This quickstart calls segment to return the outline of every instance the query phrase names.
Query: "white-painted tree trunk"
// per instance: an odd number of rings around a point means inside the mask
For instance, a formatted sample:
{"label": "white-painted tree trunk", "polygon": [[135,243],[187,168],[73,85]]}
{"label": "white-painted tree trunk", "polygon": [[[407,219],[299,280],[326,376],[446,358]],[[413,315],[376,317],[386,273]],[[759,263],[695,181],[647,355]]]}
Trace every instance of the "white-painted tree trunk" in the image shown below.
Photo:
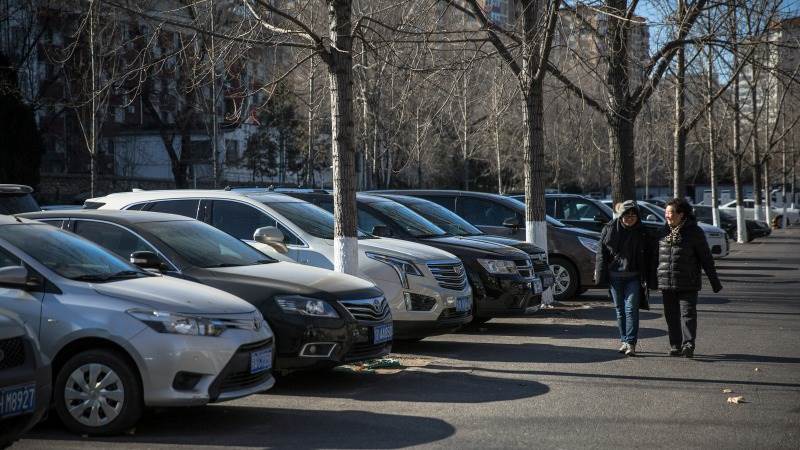
{"label": "white-painted tree trunk", "polygon": [[[543,249],[547,254],[548,250],[547,227],[546,221],[526,221],[526,241]],[[542,293],[542,305],[551,305],[554,301],[552,288],[549,288]]]}
{"label": "white-painted tree trunk", "polygon": [[747,230],[745,221],[744,210],[742,205],[737,205],[736,209],[737,225],[737,243],[747,243]]}
{"label": "white-painted tree trunk", "polygon": [[358,242],[357,238],[349,237],[334,237],[334,271],[350,274],[358,274]]}

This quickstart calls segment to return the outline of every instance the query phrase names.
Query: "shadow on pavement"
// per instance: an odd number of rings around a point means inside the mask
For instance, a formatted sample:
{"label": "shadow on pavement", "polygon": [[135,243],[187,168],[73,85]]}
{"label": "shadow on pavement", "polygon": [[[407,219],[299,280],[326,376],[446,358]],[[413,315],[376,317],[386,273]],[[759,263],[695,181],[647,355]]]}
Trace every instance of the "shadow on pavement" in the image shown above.
{"label": "shadow on pavement", "polygon": [[68,433],[55,420],[50,420],[27,434],[25,438],[59,441],[79,441],[89,445],[100,445],[99,443],[124,443],[128,442],[158,444],[241,446],[261,448],[298,448],[298,442],[302,442],[302,448],[397,448],[431,443],[452,436],[455,431],[453,426],[440,419],[356,411],[328,411],[227,406],[216,405],[207,407],[159,409],[146,414],[137,426],[135,435],[99,438],[84,438]]}
{"label": "shadow on pavement", "polygon": [[462,372],[431,372],[412,370],[405,370],[395,373],[348,372],[339,370],[333,370],[322,373],[296,373],[282,379],[269,393],[284,395],[293,395],[330,398],[345,398],[360,401],[388,401],[438,403],[480,403],[513,400],[533,397],[547,393],[550,389],[545,385],[534,381],[518,380],[476,375]]}
{"label": "shadow on pavement", "polygon": [[695,360],[705,362],[742,362],[765,363],[773,363],[796,364],[800,363],[800,358],[792,357],[781,357],[760,355],[738,354],[729,354],[707,355],[695,354]]}
{"label": "shadow on pavement", "polygon": [[[613,349],[603,349],[567,346],[557,346],[545,344],[521,344],[485,343],[446,341],[422,341],[407,349],[415,354],[427,356],[448,358],[466,361],[489,362],[528,363],[591,363],[604,362],[624,358],[624,356],[618,353]],[[602,338],[618,339],[619,335],[616,327],[606,327],[610,330]],[[401,353],[403,348],[395,348]]]}
{"label": "shadow on pavement", "polygon": [[[565,316],[573,319],[590,320],[615,321],[616,317],[615,311],[613,305],[609,304],[601,307],[595,307],[584,309],[576,309],[557,311],[554,317]],[[661,314],[643,310],[640,310],[639,315],[640,321],[650,320],[660,318]],[[490,321],[487,325],[499,325],[499,322]],[[655,299],[651,296],[651,305]],[[533,326],[540,326],[539,323]],[[660,304],[660,301],[656,303]],[[544,310],[545,312],[550,310]]]}
{"label": "shadow on pavement", "polygon": [[[619,331],[616,325],[586,325],[570,324],[504,323],[500,322],[496,323],[489,322],[481,326],[484,331],[469,329],[458,334],[473,335],[494,335],[540,337],[546,337],[554,339],[599,339],[619,337]],[[659,329],[640,327],[639,338],[648,338],[665,336],[666,332]],[[640,313],[640,320],[647,320],[643,317],[660,317],[660,314],[644,311]],[[616,321],[616,317],[612,309],[610,314],[603,320]],[[428,343],[423,340],[419,345]],[[474,345],[485,345],[480,342]]]}
{"label": "shadow on pavement", "polygon": [[[719,265],[715,267],[718,271],[725,270],[737,270],[760,271],[795,271],[800,269],[796,267],[780,266],[773,266],[769,267],[761,266],[719,266]],[[724,274],[727,275],[727,273]]]}

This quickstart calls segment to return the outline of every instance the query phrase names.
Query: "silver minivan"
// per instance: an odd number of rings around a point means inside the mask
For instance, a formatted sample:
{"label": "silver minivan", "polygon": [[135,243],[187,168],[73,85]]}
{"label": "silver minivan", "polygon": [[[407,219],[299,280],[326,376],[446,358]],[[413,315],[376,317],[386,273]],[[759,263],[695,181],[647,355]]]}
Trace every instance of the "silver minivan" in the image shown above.
{"label": "silver minivan", "polygon": [[8,216],[0,216],[0,306],[17,313],[38,336],[42,351],[53,362],[53,402],[56,413],[69,429],[82,434],[114,434],[127,430],[137,422],[145,406],[189,406],[234,399],[266,390],[273,386],[273,334],[261,315],[251,304],[220,290],[184,280],[152,274],[136,267],[89,241],[49,225]]}

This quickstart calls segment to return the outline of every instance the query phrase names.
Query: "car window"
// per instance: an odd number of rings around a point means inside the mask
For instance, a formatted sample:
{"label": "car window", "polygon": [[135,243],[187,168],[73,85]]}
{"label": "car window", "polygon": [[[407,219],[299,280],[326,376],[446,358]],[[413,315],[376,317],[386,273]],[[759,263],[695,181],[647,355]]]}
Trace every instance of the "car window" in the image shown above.
{"label": "car window", "polygon": [[[333,214],[311,203],[300,201],[295,202],[277,201],[272,202],[258,197],[252,197],[256,200],[264,202],[266,205],[288,220],[290,220],[292,224],[310,235],[323,239],[333,239],[334,235],[334,223]],[[369,236],[359,231],[358,238],[367,238]]]}
{"label": "car window", "polygon": [[547,197],[549,198],[546,198],[546,214],[548,214],[555,217],[556,215],[556,199],[551,197]]}
{"label": "car window", "polygon": [[502,226],[504,221],[510,218],[516,217],[515,211],[505,206],[492,201],[478,198],[462,197],[459,200],[458,212],[463,218],[474,225],[493,226]]}
{"label": "car window", "polygon": [[196,219],[199,202],[199,200],[185,199],[187,200],[170,200],[158,201],[150,203],[146,210],[155,212],[159,212],[179,215]]}
{"label": "car window", "polygon": [[592,202],[579,198],[559,198],[556,207],[556,218],[560,220],[589,221],[594,221],[595,216],[599,215],[605,217],[606,214],[596,205]]}
{"label": "car window", "polygon": [[404,204],[411,209],[447,232],[457,236],[471,236],[480,235],[483,233],[471,224],[450,210],[432,202],[424,201],[412,201]]}
{"label": "car window", "polygon": [[455,196],[450,196],[428,195],[413,195],[416,197],[424,199],[433,202],[442,206],[452,211],[456,211],[455,202]]}
{"label": "car window", "polygon": [[375,226],[384,226],[390,229],[393,229],[389,224],[377,217],[373,214],[359,207],[357,212],[358,218],[358,228],[367,232],[372,233]]}
{"label": "car window", "polygon": [[749,209],[754,208],[754,202],[752,201],[744,201],[744,207]]}
{"label": "car window", "polygon": [[[651,205],[646,205],[640,204],[639,206],[641,211],[642,217],[642,222],[653,223],[661,223],[664,221],[659,219],[659,215]],[[645,219],[650,215],[655,216],[655,220],[651,220],[649,221]]]}
{"label": "car window", "polygon": [[39,205],[30,194],[25,193],[23,194],[4,194],[0,195],[0,214],[10,215],[13,214],[18,214],[28,212],[40,211]]}
{"label": "car window", "polygon": [[142,210],[146,205],[146,203],[142,203],[138,204],[132,205],[126,208],[128,210]]}
{"label": "car window", "polygon": [[252,240],[254,232],[258,228],[277,225],[276,220],[272,218],[262,211],[252,206],[246,204],[230,201],[215,200],[213,204],[211,224],[215,227],[239,239]]}
{"label": "car window", "polygon": [[36,219],[37,221],[53,226],[57,228],[62,228],[64,221],[61,219]]}
{"label": "car window", "polygon": [[[431,222],[404,205],[390,200],[385,201],[371,202],[370,206],[390,219],[395,227],[403,230],[413,236],[421,238],[427,237],[442,236],[446,235],[446,232]],[[371,230],[370,227],[365,229]]]}
{"label": "car window", "polygon": [[7,252],[0,248],[0,268],[18,266],[22,265],[21,260],[12,254]]}
{"label": "car window", "polygon": [[96,243],[125,259],[129,259],[131,254],[138,251],[147,251],[154,252],[154,249],[143,240],[130,231],[112,224],[92,221],[80,220],[76,220],[74,226],[74,232],[79,235]]}

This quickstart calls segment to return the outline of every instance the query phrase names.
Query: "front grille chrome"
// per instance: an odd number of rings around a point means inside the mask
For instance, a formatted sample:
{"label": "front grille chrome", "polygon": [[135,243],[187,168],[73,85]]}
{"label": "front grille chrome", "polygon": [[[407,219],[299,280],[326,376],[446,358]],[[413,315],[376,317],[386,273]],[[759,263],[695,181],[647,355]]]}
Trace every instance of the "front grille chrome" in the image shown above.
{"label": "front grille chrome", "polygon": [[440,286],[447,289],[456,290],[462,290],[466,287],[467,277],[463,264],[460,262],[429,262],[427,265]]}
{"label": "front grille chrome", "polygon": [[352,300],[342,300],[338,302],[357,320],[371,322],[381,322],[390,317],[391,314],[389,305],[384,297],[375,297],[375,298]]}
{"label": "front grille chrome", "polygon": [[520,275],[524,278],[531,278],[533,275],[533,266],[530,259],[522,259],[520,260],[514,260],[515,264]]}

